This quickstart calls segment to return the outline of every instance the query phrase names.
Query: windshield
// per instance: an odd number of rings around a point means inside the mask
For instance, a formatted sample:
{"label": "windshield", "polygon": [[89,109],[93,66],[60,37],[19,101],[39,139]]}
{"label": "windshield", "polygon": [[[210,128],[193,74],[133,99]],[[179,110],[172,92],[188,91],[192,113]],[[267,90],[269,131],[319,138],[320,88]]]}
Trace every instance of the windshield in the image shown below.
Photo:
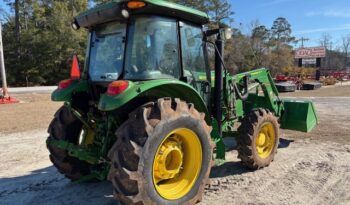
{"label": "windshield", "polygon": [[126,32],[126,24],[118,22],[111,22],[113,23],[102,24],[92,31],[92,36],[90,52],[89,71],[90,77],[92,81],[110,81],[117,80],[122,72],[124,59],[125,40]]}
{"label": "windshield", "polygon": [[141,80],[167,78],[178,78],[180,69],[178,48],[177,27],[176,20],[159,17],[140,17],[131,22],[129,29],[127,52],[125,67],[125,74],[124,78],[130,80]]}

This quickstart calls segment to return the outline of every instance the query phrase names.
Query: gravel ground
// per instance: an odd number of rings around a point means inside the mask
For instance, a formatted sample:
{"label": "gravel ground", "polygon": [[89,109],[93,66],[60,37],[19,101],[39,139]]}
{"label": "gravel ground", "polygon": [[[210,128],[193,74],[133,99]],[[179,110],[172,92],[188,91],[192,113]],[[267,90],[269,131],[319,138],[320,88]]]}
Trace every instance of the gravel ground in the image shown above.
{"label": "gravel ground", "polygon": [[313,97],[307,99],[314,101],[319,119],[319,125],[310,133],[306,133],[282,130],[282,137],[278,151],[275,160],[269,167],[252,172],[242,166],[236,157],[238,152],[234,150],[228,153],[228,162],[221,166],[214,168],[211,174],[212,177],[211,184],[207,189],[202,204],[205,205],[215,204],[219,202],[223,204],[316,204],[350,204],[350,111],[350,97]]}
{"label": "gravel ground", "polygon": [[[336,97],[330,98],[319,97],[310,99],[315,102],[320,122],[317,128],[310,133],[283,131],[283,138],[274,162],[269,167],[253,172],[241,166],[237,158],[237,153],[233,146],[227,154],[228,161],[223,165],[213,168],[211,175],[211,185],[207,187],[203,201],[200,205],[219,204],[346,204],[350,204],[350,138],[350,97]],[[113,204],[111,186],[109,182],[78,184],[72,184],[55,170],[49,161],[45,143],[47,135],[46,128],[54,112],[62,103],[50,103],[48,95],[29,94],[16,96],[25,103],[10,105],[0,105],[0,116],[10,115],[0,123],[11,127],[11,130],[0,124],[0,204],[94,204]],[[228,140],[230,145],[235,144]]]}
{"label": "gravel ground", "polygon": [[9,104],[0,104],[0,135],[5,134],[24,131],[41,128],[45,130],[52,119],[55,112],[63,103],[51,102],[50,98],[50,94],[34,93],[28,93],[20,94],[16,93],[11,95],[13,97],[19,100],[21,103]]}
{"label": "gravel ground", "polygon": [[[274,162],[268,167],[257,171],[251,172],[243,167],[239,162],[235,160],[227,163],[220,167],[213,168],[211,185],[208,187],[202,204],[215,204],[219,202],[223,204],[313,204],[317,205],[322,204],[350,204],[350,196],[349,192],[350,182],[350,146],[333,143],[318,143],[308,140],[298,140],[290,144],[288,148],[280,148]],[[289,143],[288,141],[283,143]]]}

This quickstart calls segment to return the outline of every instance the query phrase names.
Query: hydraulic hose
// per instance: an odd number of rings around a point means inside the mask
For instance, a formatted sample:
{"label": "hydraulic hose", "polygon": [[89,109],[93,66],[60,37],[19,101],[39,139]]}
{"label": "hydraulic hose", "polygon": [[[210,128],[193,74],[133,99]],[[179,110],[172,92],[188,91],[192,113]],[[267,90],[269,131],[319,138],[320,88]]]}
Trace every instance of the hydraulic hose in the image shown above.
{"label": "hydraulic hose", "polygon": [[249,81],[248,76],[245,76],[244,79],[244,91],[243,95],[239,89],[238,90],[237,84],[233,82],[231,83],[237,96],[237,97],[243,101],[247,100],[249,94],[248,85],[249,84],[248,81]]}
{"label": "hydraulic hose", "polygon": [[[244,81],[245,85],[244,86],[245,92],[242,94],[239,90],[236,83],[233,82],[231,83],[236,93],[238,98],[244,101],[247,100],[249,92],[248,87],[248,80],[249,82],[248,76],[245,76],[244,79],[245,79]],[[225,71],[225,73],[227,73],[227,69],[225,64],[223,58],[219,52],[218,48],[217,47],[214,42],[206,41],[209,43],[213,45],[217,53],[223,67]]]}

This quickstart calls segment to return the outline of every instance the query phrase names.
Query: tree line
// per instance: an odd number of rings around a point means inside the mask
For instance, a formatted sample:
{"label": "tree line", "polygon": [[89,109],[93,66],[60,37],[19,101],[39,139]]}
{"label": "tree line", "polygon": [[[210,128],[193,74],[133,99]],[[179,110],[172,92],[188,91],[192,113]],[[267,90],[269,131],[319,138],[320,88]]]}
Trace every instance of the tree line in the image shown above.
{"label": "tree line", "polygon": [[350,68],[350,56],[349,58],[350,50],[350,34],[341,37],[339,40],[335,41],[330,34],[326,33],[324,33],[319,40],[319,44],[324,47],[326,48],[327,54],[322,63],[324,68],[331,69],[340,69],[342,70],[346,68]]}
{"label": "tree line", "polygon": [[[67,77],[73,53],[77,54],[82,67],[85,54],[87,32],[83,29],[76,31],[71,28],[71,23],[74,16],[98,4],[104,3],[109,0],[4,0],[11,8],[11,12],[7,14],[0,8],[3,21],[3,38],[8,82],[12,86],[50,85],[57,84],[58,81]],[[225,45],[225,61],[231,73],[240,72],[259,67],[269,67],[274,74],[284,67],[293,66],[293,48],[291,44],[295,39],[292,35],[292,28],[287,19],[280,17],[273,22],[271,29],[257,22],[252,23],[249,34],[243,33],[240,28],[234,28],[233,38],[227,41]],[[206,12],[211,18],[211,22],[208,26],[209,28],[221,25],[232,27],[234,6],[226,0],[170,0],[173,2],[195,8]]]}
{"label": "tree line", "polygon": [[7,15],[3,16],[5,22],[3,25],[3,39],[5,59],[5,64],[9,84],[13,86],[46,85],[52,85],[57,83],[61,79],[66,78],[69,72],[69,64],[73,53],[77,53],[81,60],[85,57],[84,52],[86,44],[86,34],[85,30],[75,31],[71,28],[71,23],[74,16],[88,8],[88,1],[82,1],[74,0],[69,1],[59,0],[4,0],[11,6],[11,13]]}

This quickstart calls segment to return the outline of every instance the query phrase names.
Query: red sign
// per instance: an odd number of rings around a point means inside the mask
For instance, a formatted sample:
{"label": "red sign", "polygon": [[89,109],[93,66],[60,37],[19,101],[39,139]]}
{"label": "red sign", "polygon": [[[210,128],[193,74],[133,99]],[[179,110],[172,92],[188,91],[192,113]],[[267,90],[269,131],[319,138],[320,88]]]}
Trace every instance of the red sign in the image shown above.
{"label": "red sign", "polygon": [[326,56],[326,49],[323,47],[315,47],[311,48],[302,48],[295,50],[295,58],[322,58]]}

